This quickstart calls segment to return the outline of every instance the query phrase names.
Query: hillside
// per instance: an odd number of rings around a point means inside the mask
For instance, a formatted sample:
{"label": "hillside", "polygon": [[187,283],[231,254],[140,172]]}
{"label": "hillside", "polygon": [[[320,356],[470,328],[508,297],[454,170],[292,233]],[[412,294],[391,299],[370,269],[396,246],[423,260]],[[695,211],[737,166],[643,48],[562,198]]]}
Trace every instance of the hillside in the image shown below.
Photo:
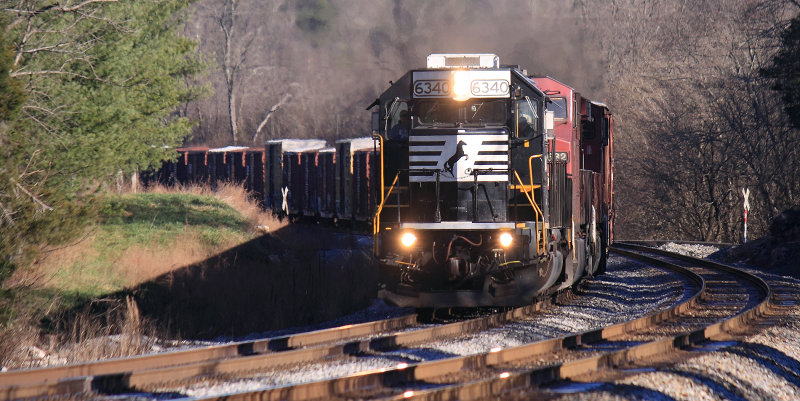
{"label": "hillside", "polygon": [[[42,352],[49,354],[61,344],[81,342],[97,336],[123,332],[126,328],[146,335],[134,304],[122,297],[115,296],[174,270],[205,260],[228,249],[251,240],[267,230],[280,228],[281,223],[264,212],[237,186],[222,186],[216,193],[200,188],[177,190],[155,188],[152,192],[112,194],[103,199],[101,218],[89,226],[78,240],[66,245],[47,249],[31,264],[19,269],[4,283],[0,298],[0,309],[3,322],[1,337],[5,339],[0,345],[0,362],[4,365],[22,363]],[[127,350],[100,350],[90,351],[115,355],[138,352],[135,346]],[[103,305],[104,316],[98,318],[98,305]],[[43,346],[54,349],[42,351]]]}

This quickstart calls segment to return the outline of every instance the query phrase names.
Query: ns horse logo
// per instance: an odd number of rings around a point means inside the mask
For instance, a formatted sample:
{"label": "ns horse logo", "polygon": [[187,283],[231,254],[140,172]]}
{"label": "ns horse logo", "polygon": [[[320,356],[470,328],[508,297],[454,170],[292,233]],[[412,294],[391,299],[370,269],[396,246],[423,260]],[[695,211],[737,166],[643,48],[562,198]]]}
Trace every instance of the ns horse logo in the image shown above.
{"label": "ns horse logo", "polygon": [[468,157],[463,149],[466,144],[463,140],[459,140],[455,153],[446,160],[444,164],[443,169],[451,174],[451,176],[455,177],[453,170],[455,163],[463,157],[465,157],[465,161]]}

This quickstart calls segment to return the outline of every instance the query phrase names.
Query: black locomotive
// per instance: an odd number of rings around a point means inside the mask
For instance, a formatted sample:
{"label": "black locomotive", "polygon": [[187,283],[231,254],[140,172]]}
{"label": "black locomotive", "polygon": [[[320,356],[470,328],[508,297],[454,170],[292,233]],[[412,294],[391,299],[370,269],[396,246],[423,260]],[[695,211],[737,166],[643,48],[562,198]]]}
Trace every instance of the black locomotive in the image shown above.
{"label": "black locomotive", "polygon": [[[533,78],[516,66],[500,66],[497,56],[489,54],[437,54],[429,56],[427,68],[409,71],[389,87],[374,104],[373,129],[382,149],[380,195],[374,222],[381,286],[379,296],[399,306],[438,307],[515,306],[530,303],[533,299],[574,284],[584,276],[602,272],[611,235],[611,134],[612,118],[606,106],[582,99],[568,87],[548,88],[563,85],[549,78]],[[583,163],[591,146],[593,156],[600,159],[591,171]]]}

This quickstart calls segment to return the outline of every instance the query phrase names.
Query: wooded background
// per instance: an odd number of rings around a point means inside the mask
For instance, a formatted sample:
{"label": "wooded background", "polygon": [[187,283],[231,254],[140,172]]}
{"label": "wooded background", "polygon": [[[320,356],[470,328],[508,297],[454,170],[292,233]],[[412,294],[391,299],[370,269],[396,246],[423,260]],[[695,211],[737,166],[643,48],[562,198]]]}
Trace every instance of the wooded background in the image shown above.
{"label": "wooded background", "polygon": [[750,237],[765,235],[771,219],[783,210],[800,207],[800,65],[800,3],[796,0],[573,0],[565,3],[543,0],[370,0],[2,0],[0,75],[0,231],[1,272],[6,272],[42,247],[67,241],[80,231],[81,220],[93,218],[93,199],[120,175],[154,167],[180,145],[260,145],[274,138],[324,138],[330,140],[369,135],[369,105],[389,84],[409,69],[423,67],[429,52],[479,52],[499,54],[502,64],[518,64],[530,74],[549,75],[610,106],[616,120],[616,238],[738,241],[742,239],[742,188],[751,189]]}
{"label": "wooded background", "polygon": [[782,44],[781,35],[800,7],[795,1],[772,0],[680,1],[664,0],[570,1],[402,1],[272,1],[215,0],[198,3],[186,31],[215,62],[208,78],[215,92],[213,97],[186,105],[183,114],[198,121],[191,144],[261,144],[264,140],[284,137],[339,138],[368,135],[368,113],[363,109],[392,81],[410,69],[424,66],[426,54],[437,52],[483,52],[499,54],[502,63],[521,65],[531,74],[548,74],[576,88],[585,96],[608,103],[617,117],[617,238],[671,238],[740,242],[743,233],[742,188],[751,189],[750,237],[765,234],[770,219],[783,210],[797,205],[800,186],[800,136],[790,123],[772,77],[765,73]]}
{"label": "wooded background", "polygon": [[589,39],[590,32],[583,28],[580,13],[567,2],[515,0],[505,1],[469,0],[449,0],[433,2],[419,0],[335,1],[311,0],[278,1],[231,0],[207,0],[196,4],[185,34],[198,41],[201,50],[214,65],[202,82],[209,82],[215,91],[213,97],[187,105],[181,112],[199,122],[190,143],[221,145],[233,143],[260,146],[267,138],[304,137],[334,139],[369,135],[369,113],[364,110],[387,86],[411,68],[424,68],[427,54],[439,52],[478,52],[499,54],[501,63],[520,65],[531,73],[552,75],[585,91],[600,93],[604,87],[602,54]]}

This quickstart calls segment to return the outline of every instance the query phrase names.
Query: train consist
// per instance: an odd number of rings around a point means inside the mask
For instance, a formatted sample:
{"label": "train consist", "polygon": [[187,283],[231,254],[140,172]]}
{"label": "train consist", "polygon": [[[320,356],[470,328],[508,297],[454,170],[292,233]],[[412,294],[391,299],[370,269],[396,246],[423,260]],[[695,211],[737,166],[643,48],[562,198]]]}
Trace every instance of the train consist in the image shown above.
{"label": "train consist", "polygon": [[216,183],[219,179],[241,182],[275,213],[292,217],[371,224],[380,282],[379,296],[394,305],[427,308],[495,306],[518,306],[577,283],[581,278],[604,272],[607,249],[613,237],[613,117],[605,105],[584,98],[572,88],[550,77],[531,76],[517,66],[501,66],[495,54],[433,54],[427,58],[427,68],[409,71],[388,87],[372,105],[372,137],[337,141],[331,148],[322,140],[271,140],[262,148],[181,148],[178,162],[166,164],[153,178],[164,181]]}

